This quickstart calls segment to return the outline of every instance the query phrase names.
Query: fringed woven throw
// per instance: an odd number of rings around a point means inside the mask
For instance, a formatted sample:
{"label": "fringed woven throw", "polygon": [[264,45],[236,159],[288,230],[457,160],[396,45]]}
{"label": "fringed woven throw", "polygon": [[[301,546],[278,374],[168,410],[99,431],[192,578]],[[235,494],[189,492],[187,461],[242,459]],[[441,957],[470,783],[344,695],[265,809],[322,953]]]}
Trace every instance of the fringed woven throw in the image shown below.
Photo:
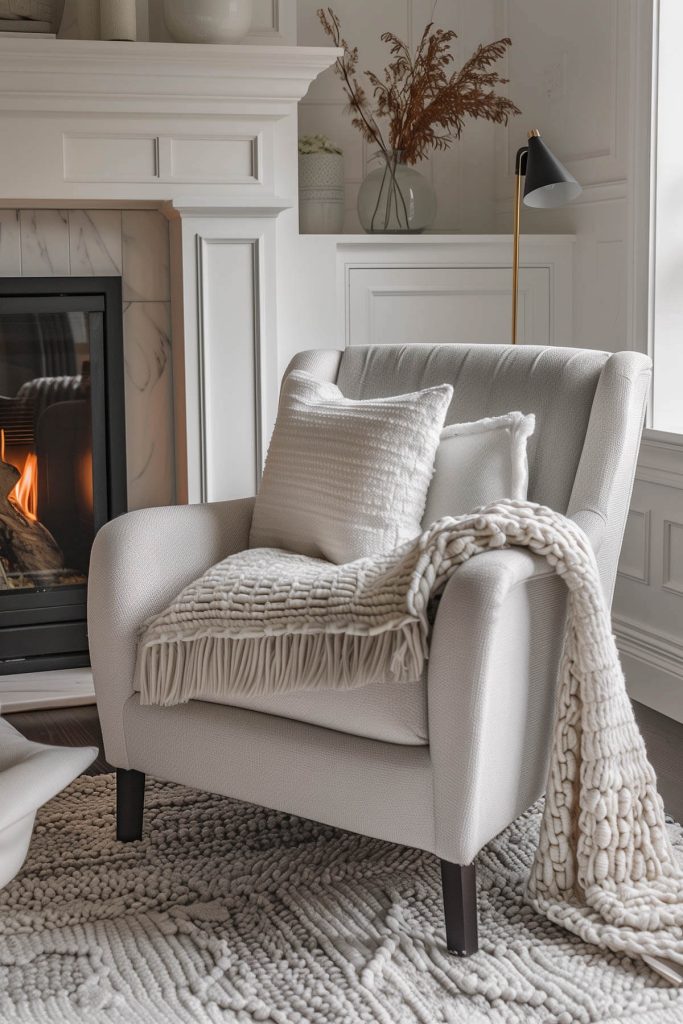
{"label": "fringed woven throw", "polygon": [[683,965],[683,872],[668,841],[662,802],[629,701],[592,550],[583,532],[566,517],[535,504],[505,501],[458,519],[442,519],[415,541],[388,555],[340,566],[269,549],[250,550],[227,558],[182,592],[170,607],[147,623],[140,640],[138,669],[142,703],[175,704],[195,697],[362,685],[391,676],[398,682],[419,679],[427,652],[428,606],[460,564],[479,553],[512,544],[542,555],[567,584],[569,596],[547,791],[539,843],[528,887],[530,901],[551,919],[595,945],[648,959],[660,970],[669,964]]}

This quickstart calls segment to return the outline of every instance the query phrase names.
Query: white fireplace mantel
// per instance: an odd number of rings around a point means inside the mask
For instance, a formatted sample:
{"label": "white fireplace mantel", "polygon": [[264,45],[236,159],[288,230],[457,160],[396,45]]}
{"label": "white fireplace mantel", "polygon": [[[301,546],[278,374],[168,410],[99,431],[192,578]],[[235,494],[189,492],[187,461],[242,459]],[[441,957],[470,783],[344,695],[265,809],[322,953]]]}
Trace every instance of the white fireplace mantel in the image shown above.
{"label": "white fireplace mantel", "polygon": [[285,46],[192,45],[171,43],[121,43],[97,41],[2,39],[0,43],[0,200],[27,203],[43,200],[111,201],[166,200],[182,195],[210,194],[233,198],[239,206],[250,196],[295,194],[296,180],[291,173],[296,151],[287,152],[284,144],[293,137],[281,124],[292,120],[296,105],[314,78],[337,57],[335,49]]}
{"label": "white fireplace mantel", "polygon": [[10,37],[0,39],[0,75],[3,108],[41,110],[45,98],[57,109],[89,110],[95,102],[101,110],[130,109],[128,103],[139,104],[154,96],[167,103],[171,113],[177,112],[173,97],[200,105],[207,99],[249,98],[299,100],[304,96],[311,81],[341,53],[329,47],[308,47],[273,45],[242,45],[126,42]]}
{"label": "white fireplace mantel", "polygon": [[277,400],[277,310],[278,278],[289,244],[297,232],[297,104],[314,78],[341,53],[333,48],[245,45],[200,45],[0,38],[0,207],[122,207],[142,204],[160,207],[170,220],[172,332],[178,500],[203,501],[254,493]]}

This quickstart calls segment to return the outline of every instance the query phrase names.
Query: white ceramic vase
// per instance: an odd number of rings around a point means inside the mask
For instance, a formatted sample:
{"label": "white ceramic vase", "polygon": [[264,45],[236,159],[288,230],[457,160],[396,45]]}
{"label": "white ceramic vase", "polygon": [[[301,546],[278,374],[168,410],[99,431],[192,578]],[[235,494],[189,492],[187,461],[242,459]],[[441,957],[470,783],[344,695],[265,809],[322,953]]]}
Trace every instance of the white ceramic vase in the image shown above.
{"label": "white ceramic vase", "polygon": [[[57,33],[61,22],[65,0],[0,0],[0,18],[11,20],[20,19],[32,22],[44,22],[48,28],[42,30]],[[30,31],[30,28],[19,23],[16,27],[16,31]]]}
{"label": "white ceramic vase", "polygon": [[78,776],[96,758],[98,751],[96,747],[72,748],[49,746],[28,741],[5,720],[0,719],[0,888],[7,884],[20,869],[27,855],[37,810]]}
{"label": "white ceramic vase", "polygon": [[339,154],[322,152],[320,153],[299,154],[299,210],[300,232],[304,234],[332,234],[341,233],[343,229],[345,212],[343,155]]}
{"label": "white ceramic vase", "polygon": [[100,0],[100,37],[104,40],[127,41],[136,41],[137,35],[137,21],[136,0]]}
{"label": "white ceramic vase", "polygon": [[167,29],[175,41],[191,43],[236,43],[245,37],[250,30],[252,19],[252,0],[164,0],[164,16]]}
{"label": "white ceramic vase", "polygon": [[78,0],[77,7],[77,15],[79,34],[81,39],[88,39],[95,40],[100,38],[100,5],[99,0]]}

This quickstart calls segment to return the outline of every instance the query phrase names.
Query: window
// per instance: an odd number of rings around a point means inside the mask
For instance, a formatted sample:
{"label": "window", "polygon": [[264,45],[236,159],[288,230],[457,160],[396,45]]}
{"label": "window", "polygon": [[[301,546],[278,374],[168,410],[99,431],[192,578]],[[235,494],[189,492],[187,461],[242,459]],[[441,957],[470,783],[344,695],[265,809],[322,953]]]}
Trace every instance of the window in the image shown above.
{"label": "window", "polygon": [[683,36],[683,3],[679,0],[660,0],[658,24],[655,29],[653,89],[654,93],[652,135],[652,190],[651,281],[651,322],[654,375],[651,426],[656,430],[683,435],[683,131],[681,119],[680,84],[681,68],[680,41]]}

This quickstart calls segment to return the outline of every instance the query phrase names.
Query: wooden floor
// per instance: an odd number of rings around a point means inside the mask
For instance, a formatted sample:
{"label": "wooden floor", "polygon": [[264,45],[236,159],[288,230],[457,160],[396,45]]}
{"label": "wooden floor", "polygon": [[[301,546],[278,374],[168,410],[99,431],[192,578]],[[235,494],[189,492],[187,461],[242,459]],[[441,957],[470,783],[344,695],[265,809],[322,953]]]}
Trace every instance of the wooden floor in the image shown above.
{"label": "wooden floor", "polygon": [[633,702],[639,726],[646,743],[649,758],[657,774],[659,791],[663,799],[666,810],[678,821],[683,823],[683,725],[643,705]]}
{"label": "wooden floor", "polygon": [[[649,756],[658,776],[659,788],[667,811],[676,819],[683,822],[683,725],[642,705],[634,703],[637,719],[646,742]],[[102,754],[88,770],[86,774],[97,774],[113,770],[104,759],[101,733],[95,705],[82,707],[15,713],[5,717],[27,737],[36,741],[60,745],[98,745]]]}
{"label": "wooden floor", "polygon": [[42,743],[65,746],[98,746],[100,755],[84,774],[95,775],[113,771],[104,758],[104,750],[99,721],[95,705],[77,707],[19,712],[4,716],[16,729],[29,739]]}

